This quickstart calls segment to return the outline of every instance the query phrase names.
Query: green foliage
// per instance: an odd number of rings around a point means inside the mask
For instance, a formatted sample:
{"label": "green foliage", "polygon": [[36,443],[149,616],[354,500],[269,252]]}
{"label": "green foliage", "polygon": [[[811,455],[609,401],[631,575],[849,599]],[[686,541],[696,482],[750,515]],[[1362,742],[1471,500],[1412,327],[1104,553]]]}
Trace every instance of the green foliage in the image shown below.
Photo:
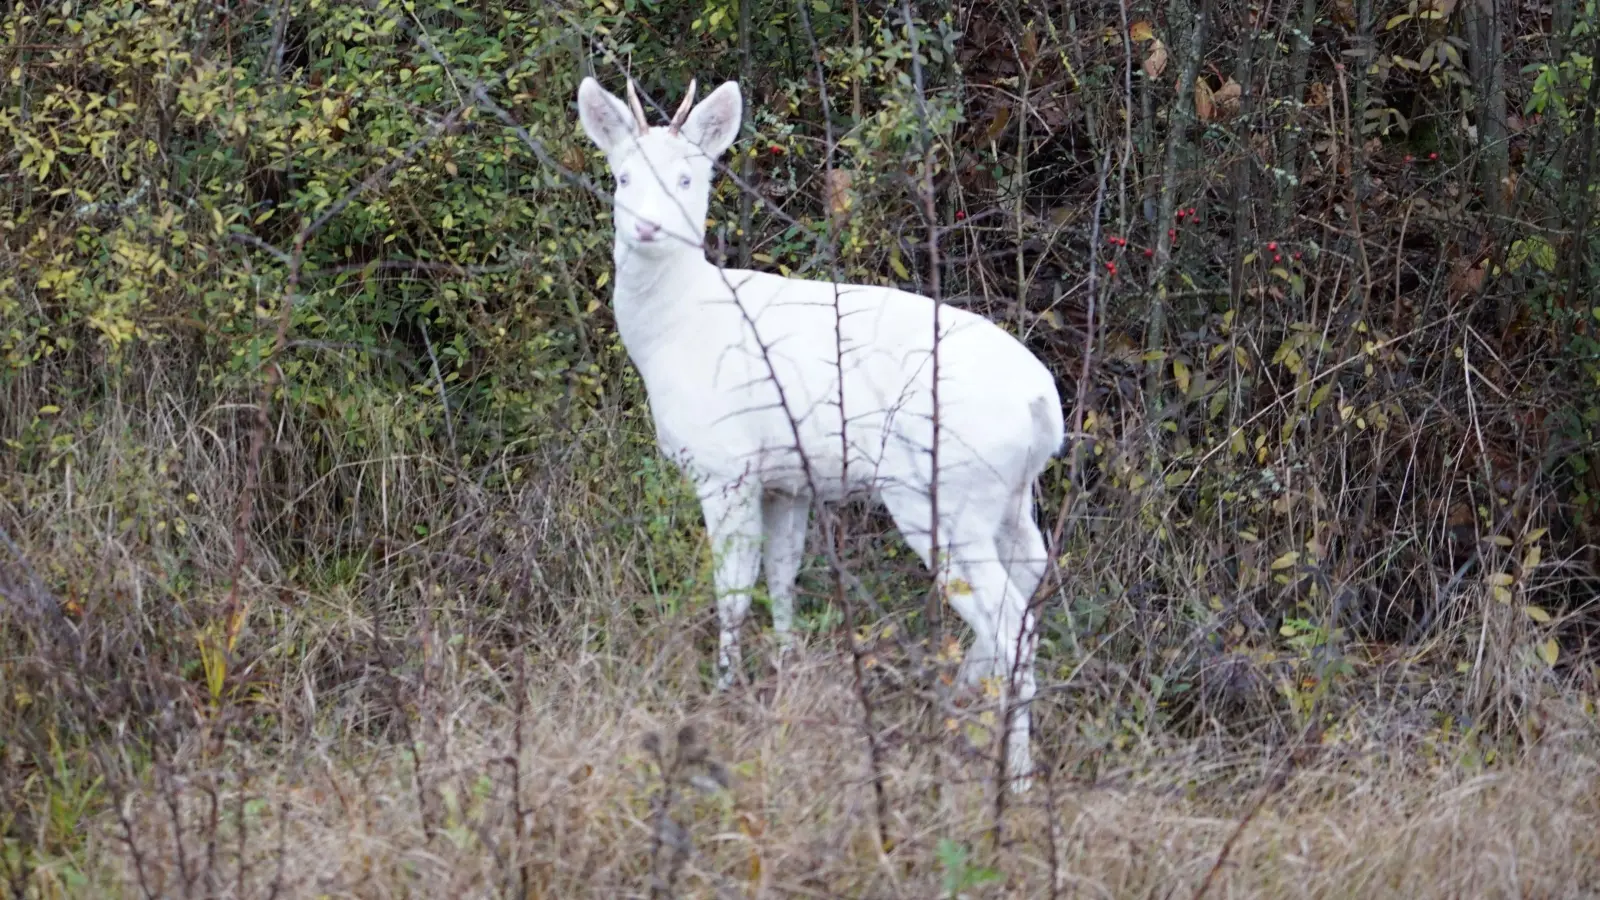
{"label": "green foliage", "polygon": [[[1578,127],[1575,117],[1589,88],[1594,67],[1592,58],[1573,48],[1564,59],[1531,63],[1523,69],[1523,74],[1535,75],[1529,90],[1524,112],[1537,114],[1549,112],[1557,117],[1566,133],[1573,133]],[[1591,35],[1600,12],[1595,0],[1586,0],[1580,13],[1574,14],[1574,23],[1567,36],[1572,40],[1574,47],[1581,46],[1581,39]]]}
{"label": "green foliage", "polygon": [[[39,100],[0,119],[8,139],[23,148],[21,200],[0,226],[26,239],[4,295],[4,360],[9,371],[74,350],[104,354],[114,367],[132,344],[186,346],[200,353],[202,377],[225,391],[253,384],[283,293],[285,270],[239,237],[277,243],[435,128],[419,111],[451,102],[454,79],[397,36],[399,7],[312,3],[296,9],[302,63],[281,73],[241,44],[200,55],[178,47],[226,40],[219,11],[204,3],[143,4],[128,1],[42,19],[14,8],[5,22],[8,34],[72,36],[74,48],[51,51],[54,68],[27,68],[11,79]],[[592,200],[574,194],[503,129],[483,125],[469,109],[459,130],[432,139],[423,152],[330,221],[307,245],[292,324],[295,348],[283,365],[285,389],[296,413],[341,423],[348,444],[371,444],[375,422],[358,421],[374,403],[362,391],[405,392],[418,398],[381,423],[395,433],[442,431],[446,398],[468,426],[462,451],[489,455],[566,405],[589,406],[604,390],[598,363],[615,349],[589,339],[584,320],[599,302],[589,289],[605,261],[603,233],[579,225],[593,218]],[[508,9],[471,27],[438,31],[437,44],[465,76],[494,81],[553,147],[572,144],[566,106],[533,99],[570,93],[573,76],[524,51],[561,33],[550,16]],[[82,74],[41,90],[27,81],[70,65]],[[460,265],[463,275],[437,278],[404,262]],[[144,129],[148,106],[158,110],[158,133]],[[437,15],[466,15],[442,4]]]}
{"label": "green foliage", "polygon": [[942,884],[943,896],[949,900],[957,900],[969,896],[967,892],[983,885],[1002,880],[1001,874],[993,868],[977,865],[971,861],[971,851],[969,847],[948,838],[941,838],[937,845],[936,854],[942,873]]}

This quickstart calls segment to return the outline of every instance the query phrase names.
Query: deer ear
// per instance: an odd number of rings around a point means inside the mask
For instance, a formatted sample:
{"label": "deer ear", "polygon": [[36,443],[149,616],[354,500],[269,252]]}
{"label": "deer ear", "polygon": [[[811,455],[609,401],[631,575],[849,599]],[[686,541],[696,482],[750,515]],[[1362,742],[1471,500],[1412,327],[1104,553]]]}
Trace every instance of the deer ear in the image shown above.
{"label": "deer ear", "polygon": [[737,136],[741,122],[742,108],[742,98],[738,84],[732,80],[724,83],[693,108],[679,131],[686,139],[699,146],[706,155],[714,160],[722,155],[731,145]]}
{"label": "deer ear", "polygon": [[636,135],[638,130],[632,113],[625,102],[607,91],[592,77],[585,77],[581,83],[578,92],[579,118],[586,133],[602,152],[609,156],[617,146],[630,137]]}

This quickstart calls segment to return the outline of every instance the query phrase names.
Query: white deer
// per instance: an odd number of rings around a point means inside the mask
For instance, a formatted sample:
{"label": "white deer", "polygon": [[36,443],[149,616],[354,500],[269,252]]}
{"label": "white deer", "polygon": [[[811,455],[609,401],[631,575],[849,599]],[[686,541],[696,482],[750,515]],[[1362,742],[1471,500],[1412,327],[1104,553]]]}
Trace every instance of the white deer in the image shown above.
{"label": "white deer", "polygon": [[578,90],[580,121],[615,175],[613,308],[620,336],[645,385],[660,447],[694,483],[713,548],[719,623],[718,688],[727,687],[740,667],[740,632],[762,562],[780,647],[791,642],[793,595],[812,502],[876,495],[976,637],[959,670],[963,685],[997,675],[1014,695],[1006,769],[1015,789],[1025,789],[1030,768],[1029,705],[1034,695],[1034,621],[1028,605],[1047,565],[1046,544],[1033,518],[1033,484],[1064,443],[1063,411],[1053,376],[1016,338],[978,314],[947,306],[938,310],[928,297],[886,287],[827,283],[719,267],[707,261],[703,245],[714,161],[733,143],[741,124],[741,89],[730,80],[694,106],[694,84],[667,127],[649,127],[630,79],[627,104],[587,77]]}

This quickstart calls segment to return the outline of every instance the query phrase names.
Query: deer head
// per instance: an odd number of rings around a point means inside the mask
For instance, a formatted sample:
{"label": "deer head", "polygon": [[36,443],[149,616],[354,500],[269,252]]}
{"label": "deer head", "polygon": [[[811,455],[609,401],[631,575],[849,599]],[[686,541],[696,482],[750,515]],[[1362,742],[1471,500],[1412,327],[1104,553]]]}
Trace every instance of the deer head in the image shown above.
{"label": "deer head", "polygon": [[616,245],[647,256],[702,250],[714,161],[733,143],[740,126],[742,100],[737,82],[725,82],[698,104],[694,104],[694,82],[668,125],[650,127],[630,79],[627,103],[603,89],[593,77],[585,77],[578,91],[579,117],[586,133],[605,155],[614,178],[614,224]]}

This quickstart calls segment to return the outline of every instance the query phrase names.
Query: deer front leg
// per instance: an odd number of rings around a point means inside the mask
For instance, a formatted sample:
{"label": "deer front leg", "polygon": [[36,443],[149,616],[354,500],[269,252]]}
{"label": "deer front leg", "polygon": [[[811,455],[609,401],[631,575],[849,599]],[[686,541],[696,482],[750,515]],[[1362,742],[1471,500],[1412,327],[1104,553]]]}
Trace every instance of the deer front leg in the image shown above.
{"label": "deer front leg", "polygon": [[751,596],[760,567],[762,535],[761,492],[758,488],[741,484],[718,486],[702,491],[701,504],[713,552],[714,584],[719,622],[719,647],[717,665],[717,690],[724,690],[731,686],[741,669],[740,631],[751,605]]}

